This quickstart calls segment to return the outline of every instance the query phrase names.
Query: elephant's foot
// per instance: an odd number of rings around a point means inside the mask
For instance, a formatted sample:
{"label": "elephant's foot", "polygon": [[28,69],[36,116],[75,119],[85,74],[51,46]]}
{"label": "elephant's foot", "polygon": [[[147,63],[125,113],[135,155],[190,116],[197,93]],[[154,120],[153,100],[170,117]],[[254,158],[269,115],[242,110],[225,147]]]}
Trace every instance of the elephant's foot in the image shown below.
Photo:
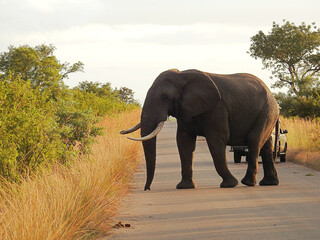
{"label": "elephant's foot", "polygon": [[182,179],[176,186],[177,189],[188,189],[195,188],[196,186],[192,179],[188,180]]}
{"label": "elephant's foot", "polygon": [[274,176],[276,177],[264,177],[259,183],[260,186],[268,186],[275,185],[279,185],[279,182],[278,177]]}
{"label": "elephant's foot", "polygon": [[242,184],[249,186],[254,186],[256,185],[256,181],[255,177],[251,176],[253,177],[251,177],[246,174],[246,175],[241,181]]}
{"label": "elephant's foot", "polygon": [[223,181],[220,185],[221,188],[230,188],[234,187],[238,185],[238,180],[234,177],[232,176],[227,179],[223,179]]}

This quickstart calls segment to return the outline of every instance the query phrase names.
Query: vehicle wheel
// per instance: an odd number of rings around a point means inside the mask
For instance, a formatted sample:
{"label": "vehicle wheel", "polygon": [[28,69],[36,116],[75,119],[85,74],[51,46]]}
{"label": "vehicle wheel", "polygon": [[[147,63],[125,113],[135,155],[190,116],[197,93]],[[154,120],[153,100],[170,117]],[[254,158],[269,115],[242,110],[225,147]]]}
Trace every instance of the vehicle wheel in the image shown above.
{"label": "vehicle wheel", "polygon": [[280,162],[286,162],[286,157],[287,145],[287,141],[285,144],[284,150],[284,154],[281,154],[280,157]]}
{"label": "vehicle wheel", "polygon": [[241,163],[241,159],[242,155],[241,157],[241,152],[237,151],[234,151],[234,162],[237,163]]}
{"label": "vehicle wheel", "polygon": [[288,151],[287,150],[287,142],[285,143],[284,152]]}
{"label": "vehicle wheel", "polygon": [[286,154],[281,154],[280,157],[280,162],[286,162]]}

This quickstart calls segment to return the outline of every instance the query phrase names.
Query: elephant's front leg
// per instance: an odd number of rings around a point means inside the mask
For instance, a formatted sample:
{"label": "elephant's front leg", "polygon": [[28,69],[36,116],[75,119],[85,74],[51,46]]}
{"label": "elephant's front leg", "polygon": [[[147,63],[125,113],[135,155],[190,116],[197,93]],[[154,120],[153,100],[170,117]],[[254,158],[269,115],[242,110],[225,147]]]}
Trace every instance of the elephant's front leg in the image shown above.
{"label": "elephant's front leg", "polygon": [[179,152],[181,163],[181,170],[182,180],[177,184],[176,188],[179,189],[184,189],[195,188],[195,185],[192,178],[193,176],[193,172],[192,168],[193,162],[193,155],[195,148],[196,139],[196,135],[191,135],[188,133],[178,128],[177,133],[177,144]]}

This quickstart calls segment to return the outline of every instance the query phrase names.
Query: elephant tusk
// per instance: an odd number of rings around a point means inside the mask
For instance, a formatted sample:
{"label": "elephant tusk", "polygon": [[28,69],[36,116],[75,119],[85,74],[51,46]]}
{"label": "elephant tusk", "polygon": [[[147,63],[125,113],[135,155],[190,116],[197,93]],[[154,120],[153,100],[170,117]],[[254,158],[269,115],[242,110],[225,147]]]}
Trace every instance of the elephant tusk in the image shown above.
{"label": "elephant tusk", "polygon": [[138,124],[133,127],[125,130],[123,130],[119,133],[121,134],[126,134],[131,133],[141,128],[141,123]]}
{"label": "elephant tusk", "polygon": [[164,121],[163,121],[159,123],[153,132],[152,131],[149,135],[139,138],[134,138],[128,137],[128,139],[136,141],[144,141],[154,138],[162,129],[164,125]]}

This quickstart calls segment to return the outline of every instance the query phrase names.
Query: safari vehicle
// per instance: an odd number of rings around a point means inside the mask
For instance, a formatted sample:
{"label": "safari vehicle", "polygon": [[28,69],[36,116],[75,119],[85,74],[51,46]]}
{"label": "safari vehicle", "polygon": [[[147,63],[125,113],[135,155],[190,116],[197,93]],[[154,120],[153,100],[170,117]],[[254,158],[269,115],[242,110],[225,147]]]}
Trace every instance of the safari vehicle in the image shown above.
{"label": "safari vehicle", "polygon": [[[277,146],[277,157],[280,157],[280,162],[286,162],[287,141],[285,134],[286,134],[289,132],[285,129],[282,130],[280,127],[280,133],[278,138],[279,138]],[[240,163],[241,161],[241,157],[244,156],[246,157],[246,161],[248,162],[248,147],[246,146],[231,146],[230,152],[234,152],[234,162],[236,163]],[[272,135],[273,143],[275,140],[275,135],[273,132]],[[274,143],[273,145],[273,152],[274,150]]]}

